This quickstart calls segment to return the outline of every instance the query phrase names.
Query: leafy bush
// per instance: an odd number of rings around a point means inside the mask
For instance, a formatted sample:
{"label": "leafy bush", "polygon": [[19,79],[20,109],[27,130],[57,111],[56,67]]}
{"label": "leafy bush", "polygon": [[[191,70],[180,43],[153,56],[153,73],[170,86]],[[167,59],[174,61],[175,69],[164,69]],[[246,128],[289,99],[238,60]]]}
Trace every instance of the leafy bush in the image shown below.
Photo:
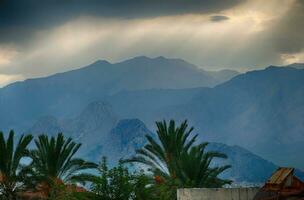
{"label": "leafy bush", "polygon": [[138,172],[130,172],[120,161],[117,167],[110,169],[108,168],[107,161],[105,157],[103,157],[102,161],[98,169],[100,176],[95,179],[91,187],[92,190],[96,195],[95,199],[106,200],[154,200],[152,189],[153,191],[152,183],[153,179],[142,172],[136,173]]}

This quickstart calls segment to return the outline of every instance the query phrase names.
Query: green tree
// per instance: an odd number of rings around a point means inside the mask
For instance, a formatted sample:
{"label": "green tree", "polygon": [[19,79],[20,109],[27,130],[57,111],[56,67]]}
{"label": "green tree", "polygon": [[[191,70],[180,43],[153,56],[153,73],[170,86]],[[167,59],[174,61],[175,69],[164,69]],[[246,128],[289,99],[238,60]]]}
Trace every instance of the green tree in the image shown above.
{"label": "green tree", "polygon": [[99,172],[100,176],[95,179],[91,187],[92,190],[96,195],[95,199],[106,200],[153,200],[153,194],[152,189],[149,185],[151,184],[151,178],[143,173],[131,172],[120,162],[116,167],[109,169],[107,165],[107,161],[104,156],[101,163],[99,167]]}
{"label": "green tree", "polygon": [[120,162],[118,166],[111,169],[108,169],[107,162],[106,158],[104,156],[100,165],[98,169],[100,174],[100,178],[99,176],[93,183],[92,187],[92,191],[96,193],[98,199],[107,200],[123,200],[130,199],[132,195],[133,190],[131,181],[132,179],[131,175],[128,170],[129,169],[124,168]]}
{"label": "green tree", "polygon": [[175,178],[176,174],[178,158],[180,157],[181,153],[188,150],[192,146],[196,139],[197,135],[189,140],[189,136],[193,129],[194,128],[187,129],[188,126],[185,120],[179,127],[175,127],[175,121],[171,120],[168,127],[166,121],[160,122],[156,122],[157,128],[157,133],[158,139],[160,143],[155,140],[152,136],[146,135],[148,142],[143,148],[137,150],[135,156],[131,158],[123,161],[126,162],[138,162],[146,165],[150,167],[152,171],[160,173],[164,177],[168,177]]}
{"label": "green tree", "polygon": [[225,154],[219,152],[213,151],[206,152],[206,148],[208,144],[207,142],[192,146],[188,151],[184,151],[181,155],[178,163],[180,168],[178,171],[179,172],[178,177],[183,187],[194,188],[194,187],[207,188],[211,188],[221,187],[226,184],[230,184],[232,182],[229,180],[225,180],[218,178],[220,174],[231,167],[230,165],[219,166],[215,167],[210,167],[211,163],[214,158],[228,158]]}
{"label": "green tree", "polygon": [[46,135],[40,135],[37,140],[35,138],[36,149],[31,151],[32,162],[29,168],[31,170],[31,174],[36,178],[36,185],[40,186],[45,189],[47,193],[50,193],[51,188],[57,188],[53,185],[60,185],[74,183],[79,183],[83,184],[87,181],[92,180],[92,175],[84,172],[83,170],[94,169],[98,166],[96,164],[91,162],[87,162],[79,158],[75,158],[75,155],[79,149],[81,145],[73,142],[71,138],[65,139],[63,134],[59,133],[56,137],[50,137],[50,138]]}
{"label": "green tree", "polygon": [[214,158],[226,158],[226,155],[218,152],[206,152],[205,148],[209,143],[203,143],[196,145],[197,134],[192,137],[190,135],[194,128],[192,127],[188,129],[187,121],[182,122],[180,126],[175,127],[175,123],[172,119],[167,126],[166,121],[160,122],[156,122],[158,141],[156,141],[153,137],[148,135],[146,136],[148,143],[142,148],[136,151],[136,155],[133,157],[124,161],[125,162],[137,162],[148,166],[154,174],[158,182],[162,182],[163,181],[181,187],[220,187],[229,182],[229,181],[218,178],[219,174],[231,166],[215,167],[211,167],[211,163]]}
{"label": "green tree", "polygon": [[14,143],[14,132],[10,131],[7,141],[5,138],[3,132],[0,132],[0,193],[3,198],[8,200],[12,200],[17,199],[17,195],[20,191],[24,190],[26,186],[25,179],[25,175],[23,172],[23,165],[21,164],[21,160],[29,155],[29,150],[27,148],[33,137],[32,135],[22,135],[16,145]]}
{"label": "green tree", "polygon": [[136,200],[158,200],[157,196],[155,194],[154,181],[152,177],[148,175],[143,171],[141,171],[137,173],[135,172],[133,176],[133,186],[134,194],[135,194],[133,199]]}

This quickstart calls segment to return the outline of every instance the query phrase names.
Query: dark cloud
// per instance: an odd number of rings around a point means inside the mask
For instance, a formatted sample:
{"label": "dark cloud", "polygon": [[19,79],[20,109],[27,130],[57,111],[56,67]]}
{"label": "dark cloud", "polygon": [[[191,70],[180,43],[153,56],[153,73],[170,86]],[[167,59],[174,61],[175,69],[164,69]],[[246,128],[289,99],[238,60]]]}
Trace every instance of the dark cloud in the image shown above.
{"label": "dark cloud", "polygon": [[[299,62],[303,60],[304,50],[304,20],[303,1],[296,2],[287,0],[280,3],[276,1],[264,1],[248,0],[244,3],[240,0],[123,0],[11,0],[7,1],[0,0],[0,74],[13,76],[21,74],[24,78],[42,76],[68,70],[85,65],[100,58],[115,62],[139,55],[175,57],[182,58],[208,69],[218,69],[227,68],[241,70],[253,69],[270,65],[280,65],[295,60]],[[181,15],[187,13],[201,13],[205,15]],[[173,17],[155,18],[159,16],[171,16]],[[226,21],[230,23],[220,23]]]}
{"label": "dark cloud", "polygon": [[230,8],[239,4],[246,0],[42,0],[0,0],[0,42],[3,42],[12,40],[16,42],[30,37],[33,30],[46,28],[84,15],[87,16],[95,16],[121,18],[137,18],[162,16],[191,13],[209,13],[218,12]]}
{"label": "dark cloud", "polygon": [[274,47],[275,48],[277,52],[282,53],[291,53],[289,54],[301,52],[304,48],[304,1],[302,0],[298,0],[293,6],[280,21],[275,24],[271,30],[272,34],[271,33],[270,39],[273,43]]}
{"label": "dark cloud", "polygon": [[216,16],[211,16],[210,19],[210,21],[214,22],[218,22],[222,21],[229,20],[229,17],[221,15],[214,15]]}
{"label": "dark cloud", "polygon": [[[38,0],[0,0],[2,1],[0,9],[1,23],[9,25],[13,23],[29,23],[31,24],[41,20],[46,17],[59,21],[62,17],[65,18],[74,17],[81,14],[94,15],[109,17],[148,17],[168,15],[191,13],[201,13],[216,12],[233,7],[246,0],[110,0],[51,0],[46,0],[42,1]],[[29,18],[32,21],[28,21]]]}

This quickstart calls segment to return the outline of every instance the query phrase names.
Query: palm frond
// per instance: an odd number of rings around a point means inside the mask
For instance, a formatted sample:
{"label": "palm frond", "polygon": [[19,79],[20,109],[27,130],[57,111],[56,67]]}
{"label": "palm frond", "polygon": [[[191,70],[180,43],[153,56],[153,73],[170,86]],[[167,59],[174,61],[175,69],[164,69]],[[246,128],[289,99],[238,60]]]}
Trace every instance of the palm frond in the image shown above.
{"label": "palm frond", "polygon": [[39,177],[41,177],[46,180],[58,180],[69,182],[72,180],[76,180],[75,177],[81,177],[82,173],[85,170],[98,168],[96,164],[91,162],[87,162],[83,160],[78,158],[73,158],[81,146],[81,143],[76,143],[70,138],[66,139],[62,133],[58,133],[56,137],[50,137],[46,135],[41,135],[35,140],[36,150],[31,151],[31,155],[32,161],[31,166],[34,170],[34,174]]}

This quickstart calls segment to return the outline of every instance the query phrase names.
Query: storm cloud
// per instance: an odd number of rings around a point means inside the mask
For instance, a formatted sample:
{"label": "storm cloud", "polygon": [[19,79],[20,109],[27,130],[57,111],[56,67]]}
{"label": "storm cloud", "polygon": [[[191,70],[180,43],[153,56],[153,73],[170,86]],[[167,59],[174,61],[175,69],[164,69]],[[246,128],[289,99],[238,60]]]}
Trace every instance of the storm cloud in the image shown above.
{"label": "storm cloud", "polygon": [[296,1],[293,6],[285,15],[280,22],[275,25],[272,30],[273,34],[273,42],[275,45],[276,50],[281,53],[285,53],[290,54],[301,52],[304,48],[304,1]]}
{"label": "storm cloud", "polygon": [[81,67],[100,59],[117,62],[140,55],[144,55],[152,57],[163,56],[183,59],[200,67],[211,70],[230,69],[244,71],[262,68],[272,65],[281,65],[296,62],[304,62],[304,2],[300,0],[192,0],[135,0],[114,0],[110,1],[102,0],[57,0],[49,1],[27,0],[0,0],[0,86],[17,80],[48,75]]}
{"label": "storm cloud", "polygon": [[46,0],[42,1],[36,0],[2,0],[0,4],[0,33],[2,37],[0,37],[0,42],[14,42],[27,41],[35,30],[48,28],[82,16],[88,16],[125,19],[144,18],[175,15],[199,13],[208,13],[219,12],[230,8],[244,2],[244,0],[160,0],[84,0]]}

